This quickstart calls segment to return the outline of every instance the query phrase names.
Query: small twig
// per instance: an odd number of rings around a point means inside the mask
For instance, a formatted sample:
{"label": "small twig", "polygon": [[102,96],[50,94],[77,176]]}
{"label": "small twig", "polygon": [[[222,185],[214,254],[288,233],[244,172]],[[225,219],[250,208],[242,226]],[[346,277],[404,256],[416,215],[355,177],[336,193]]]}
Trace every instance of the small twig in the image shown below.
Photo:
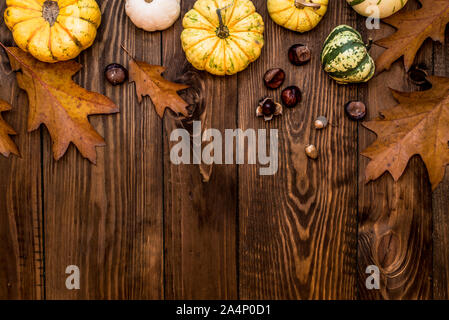
{"label": "small twig", "polygon": [[128,56],[134,60],[135,60],[135,59],[132,54],[130,54],[128,50],[125,48],[123,44],[120,45],[121,47],[125,52],[125,54],[126,52]]}

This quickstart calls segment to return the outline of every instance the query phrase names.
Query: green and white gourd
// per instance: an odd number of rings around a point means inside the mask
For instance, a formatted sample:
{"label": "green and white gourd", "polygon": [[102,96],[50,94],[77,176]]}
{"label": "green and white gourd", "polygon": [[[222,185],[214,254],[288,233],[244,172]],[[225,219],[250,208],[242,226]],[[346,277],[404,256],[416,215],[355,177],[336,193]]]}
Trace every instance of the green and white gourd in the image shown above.
{"label": "green and white gourd", "polygon": [[335,80],[340,84],[357,83],[367,82],[374,76],[375,70],[375,64],[368,52],[368,48],[364,43],[361,34],[351,27],[346,25],[340,25],[332,31],[325,41],[321,54],[321,60],[324,70]]}
{"label": "green and white gourd", "polygon": [[371,16],[382,19],[388,17],[392,15],[403,8],[408,1],[409,0],[347,0],[347,1],[357,13],[366,17]]}

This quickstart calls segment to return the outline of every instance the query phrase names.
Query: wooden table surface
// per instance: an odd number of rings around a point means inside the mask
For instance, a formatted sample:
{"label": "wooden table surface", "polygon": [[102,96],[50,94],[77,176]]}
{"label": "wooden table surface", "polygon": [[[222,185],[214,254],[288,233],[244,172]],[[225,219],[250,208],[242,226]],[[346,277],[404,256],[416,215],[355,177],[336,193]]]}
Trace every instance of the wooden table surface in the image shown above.
{"label": "wooden table surface", "polygon": [[[388,174],[369,184],[364,184],[364,169],[369,161],[358,153],[375,140],[375,135],[344,116],[343,104],[350,99],[359,99],[368,103],[370,119],[395,102],[387,87],[406,91],[419,89],[409,82],[401,60],[365,85],[338,86],[322,71],[318,57],[324,39],[336,25],[345,24],[357,27],[366,39],[392,33],[393,29],[383,24],[380,30],[367,31],[364,19],[356,14],[343,0],[331,0],[328,13],[316,29],[306,34],[299,34],[280,28],[269,18],[264,0],[253,1],[266,22],[266,45],[259,60],[239,75],[223,78],[196,71],[187,63],[180,44],[181,20],[165,32],[147,33],[136,29],[124,13],[124,0],[101,0],[103,21],[95,44],[77,59],[84,67],[74,80],[83,87],[107,95],[121,107],[118,115],[90,117],[91,124],[105,137],[107,147],[97,148],[98,160],[96,167],[84,159],[72,145],[60,162],[52,159],[50,135],[45,127],[31,133],[26,132],[28,102],[25,92],[19,89],[5,53],[0,54],[0,97],[12,104],[13,110],[3,116],[20,134],[14,138],[21,152],[21,157],[0,158],[0,299],[395,299],[449,299],[449,175],[432,194],[424,164],[418,156],[412,159],[404,175],[396,184]],[[259,165],[175,165],[170,162],[170,133],[177,127],[190,127],[191,121],[182,122],[170,115],[161,120],[147,97],[140,106],[132,83],[113,88],[104,81],[103,68],[114,61],[128,66],[128,58],[121,48],[122,43],[139,60],[168,67],[165,75],[169,80],[188,83],[193,87],[182,96],[194,106],[194,119],[201,119],[203,128],[232,129],[279,129],[279,170],[275,176],[259,176]],[[295,84],[302,89],[304,98],[301,105],[270,122],[255,117],[256,102],[267,94],[279,98],[280,90],[269,92],[262,83],[262,75],[269,67],[280,67],[287,71],[286,85]],[[449,47],[427,40],[416,59],[416,63],[425,63],[432,75],[449,76]],[[287,58],[287,48],[296,43],[306,44],[314,51],[311,63],[303,67],[292,67]],[[375,264],[381,269],[381,290],[366,290],[366,266]],[[79,290],[67,290],[65,269],[69,264],[80,267],[81,281]],[[307,143],[317,144],[322,154],[317,161],[307,160],[303,150]],[[312,128],[313,119],[324,114],[333,125],[322,132]],[[0,40],[7,45],[13,45],[11,34],[1,22]],[[182,0],[182,15],[192,7],[195,0]],[[411,0],[406,10],[418,8],[417,1]],[[372,55],[377,56],[384,50],[374,45]],[[6,8],[2,0],[1,13]]]}

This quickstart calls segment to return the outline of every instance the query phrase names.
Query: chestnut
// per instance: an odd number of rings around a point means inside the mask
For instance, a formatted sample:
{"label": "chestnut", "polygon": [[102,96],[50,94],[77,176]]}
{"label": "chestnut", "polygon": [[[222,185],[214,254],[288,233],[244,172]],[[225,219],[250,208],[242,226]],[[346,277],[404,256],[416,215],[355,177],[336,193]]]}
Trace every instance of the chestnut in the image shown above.
{"label": "chestnut", "polygon": [[104,73],[106,78],[108,82],[115,86],[124,83],[128,78],[128,72],[126,68],[121,65],[116,63],[112,63],[107,66]]}
{"label": "chestnut", "polygon": [[364,103],[360,101],[350,101],[345,104],[345,111],[347,115],[351,120],[356,121],[362,120],[366,115],[367,111],[367,107],[366,107],[365,103]]}
{"label": "chestnut", "polygon": [[296,66],[299,66],[307,64],[311,59],[311,51],[307,46],[300,44],[296,44],[292,46],[291,46],[288,51],[288,57],[291,63]]}
{"label": "chestnut", "polygon": [[276,106],[272,99],[267,99],[261,103],[261,107],[262,113],[266,116],[268,116],[273,115],[276,110]]}
{"label": "chestnut", "polygon": [[272,89],[276,89],[280,87],[283,83],[285,79],[285,73],[282,69],[278,68],[273,68],[268,70],[265,74],[263,78],[265,86],[268,88]]}
{"label": "chestnut", "polygon": [[266,122],[273,118],[273,116],[277,116],[282,114],[282,106],[271,98],[267,97],[260,100],[258,105],[256,109],[256,116],[260,117],[263,116]]}
{"label": "chestnut", "polygon": [[289,86],[282,91],[281,96],[282,101],[285,106],[291,108],[295,107],[301,100],[302,96],[300,89],[296,86]]}

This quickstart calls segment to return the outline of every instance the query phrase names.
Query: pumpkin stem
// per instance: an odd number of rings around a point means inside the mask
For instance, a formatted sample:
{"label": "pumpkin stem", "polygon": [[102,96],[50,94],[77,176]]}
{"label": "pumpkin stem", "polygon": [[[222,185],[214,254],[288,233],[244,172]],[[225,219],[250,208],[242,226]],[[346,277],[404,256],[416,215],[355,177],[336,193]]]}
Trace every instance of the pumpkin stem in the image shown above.
{"label": "pumpkin stem", "polygon": [[42,17],[50,23],[50,27],[54,25],[59,14],[59,6],[57,2],[55,1],[47,1],[49,0],[45,1],[42,7]]}
{"label": "pumpkin stem", "polygon": [[310,2],[306,2],[303,0],[295,0],[295,5],[298,9],[302,9],[306,7],[310,7],[316,9],[322,8],[320,4],[312,3],[314,2],[308,3]]}
{"label": "pumpkin stem", "polygon": [[216,34],[219,38],[224,39],[228,38],[230,34],[228,27],[224,25],[223,19],[222,16],[222,11],[223,11],[231,7],[235,3],[231,3],[231,4],[223,8],[220,8],[216,10],[216,12],[218,16],[219,22],[219,26],[216,31]]}
{"label": "pumpkin stem", "polygon": [[367,42],[366,47],[366,48],[368,52],[371,48],[373,43],[373,39],[371,38],[368,39],[368,44]]}

